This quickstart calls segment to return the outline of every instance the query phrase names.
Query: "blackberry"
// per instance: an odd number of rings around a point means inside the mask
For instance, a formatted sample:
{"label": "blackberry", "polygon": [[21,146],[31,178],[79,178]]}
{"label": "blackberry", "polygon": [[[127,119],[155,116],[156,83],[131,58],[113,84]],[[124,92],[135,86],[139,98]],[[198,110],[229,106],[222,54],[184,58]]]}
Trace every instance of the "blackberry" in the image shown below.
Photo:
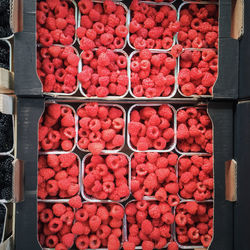
{"label": "blackberry", "polygon": [[12,115],[8,115],[6,114],[0,113],[0,139],[1,137],[0,144],[0,152],[7,152],[11,150],[13,146],[13,124]]}
{"label": "blackberry", "polygon": [[1,204],[0,205],[0,243],[3,235],[4,222],[5,222],[6,211],[5,207]]}
{"label": "blackberry", "polygon": [[0,179],[3,181],[0,181],[0,199],[4,199],[9,200],[12,198],[12,184],[13,168],[12,164],[13,158],[8,156],[4,156],[0,158]]}
{"label": "blackberry", "polygon": [[10,7],[9,0],[1,0],[0,3],[0,36],[1,38],[10,36],[12,33],[10,26]]}
{"label": "blackberry", "polygon": [[0,3],[0,13],[4,12],[9,9],[10,5],[9,7],[10,3],[9,0],[1,0]]}
{"label": "blackberry", "polygon": [[9,200],[12,198],[12,188],[8,187],[6,187],[2,189],[0,194],[0,198],[2,199]]}

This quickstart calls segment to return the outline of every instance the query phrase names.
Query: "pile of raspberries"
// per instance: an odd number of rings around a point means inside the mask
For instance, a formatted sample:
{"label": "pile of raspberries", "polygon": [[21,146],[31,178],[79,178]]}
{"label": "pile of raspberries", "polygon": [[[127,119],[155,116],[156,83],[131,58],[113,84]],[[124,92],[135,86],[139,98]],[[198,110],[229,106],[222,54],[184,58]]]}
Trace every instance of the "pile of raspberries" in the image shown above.
{"label": "pile of raspberries", "polygon": [[172,94],[175,86],[175,75],[176,59],[169,54],[165,53],[153,53],[148,49],[142,49],[139,53],[135,53],[131,58],[130,66],[131,72],[130,78],[131,80],[131,88],[132,92],[135,97],[145,97],[149,98],[158,97],[166,97]]}
{"label": "pile of raspberries", "polygon": [[135,152],[131,159],[131,189],[132,193],[136,200],[142,200],[144,196],[150,196],[154,198],[159,201],[168,201],[168,204],[172,207],[176,206],[179,202],[179,198],[177,195],[179,188],[177,181],[176,171],[175,166],[177,163],[178,155],[174,153],[165,153],[149,152],[145,153],[143,152],[138,153]]}
{"label": "pile of raspberries", "polygon": [[72,108],[69,107],[69,106],[57,104],[48,104],[45,109],[45,111],[39,122],[39,133],[38,131],[39,149],[41,151],[52,151],[59,150],[68,151],[72,150],[74,146],[74,142],[76,134],[75,129],[75,116]]}
{"label": "pile of raspberries", "polygon": [[180,24],[177,20],[177,15],[176,10],[166,5],[160,6],[152,5],[145,3],[141,3],[137,0],[133,0],[130,6],[131,14],[131,20],[129,25],[129,29],[130,37],[129,39],[131,44],[135,49],[140,50],[147,48],[150,49],[170,49],[174,43],[174,35],[178,32],[180,28]]}
{"label": "pile of raspberries", "polygon": [[210,244],[212,240],[213,234],[213,207],[212,203],[198,203],[194,201],[188,201],[190,202],[185,202],[178,205],[176,209],[175,221],[176,225],[176,238],[178,243],[183,246],[188,245],[202,245],[207,248]]}
{"label": "pile of raspberries", "polygon": [[104,47],[99,47],[96,51],[86,50],[81,53],[81,58],[84,66],[81,71],[78,75],[78,79],[80,83],[85,96],[91,97],[95,96],[99,97],[114,96],[121,96],[125,95],[128,89],[128,84],[129,82],[127,70],[127,56],[125,52],[113,51]]}
{"label": "pile of raspberries", "polygon": [[186,48],[214,48],[218,49],[218,6],[215,4],[193,4],[187,3],[189,4],[184,5],[180,12],[179,23],[180,27],[177,38],[179,44]]}
{"label": "pile of raspberries", "polygon": [[129,135],[128,142],[134,150],[142,151],[153,150],[168,150],[173,142],[175,136],[174,125],[174,116],[172,108],[166,104],[158,105],[154,107],[146,106],[138,106],[133,109],[130,114],[130,121],[128,124],[128,131]]}
{"label": "pile of raspberries", "polygon": [[106,0],[102,3],[93,3],[92,0],[79,0],[78,5],[81,15],[80,26],[77,30],[77,35],[80,40],[80,50],[91,50],[98,47],[103,46],[113,50],[116,49],[122,49],[126,44],[126,37],[128,33],[128,29],[126,26],[126,18],[127,14],[126,11],[122,5],[116,3],[111,0]]}
{"label": "pile of raspberries", "polygon": [[186,49],[180,56],[180,69],[178,75],[178,84],[180,88],[181,93],[186,96],[197,95],[212,95],[213,91],[213,86],[216,81],[217,77],[218,65],[218,56],[216,50],[212,49],[204,49],[201,51],[196,50],[192,50]]}
{"label": "pile of raspberries", "polygon": [[55,248],[55,250],[66,250],[71,248],[75,244],[77,249],[81,250],[89,248],[90,249],[105,248],[117,250],[120,248],[120,244],[122,237],[122,230],[124,213],[124,209],[121,205],[114,203],[85,203],[75,211],[74,211],[70,205],[61,203],[46,203],[38,202],[38,227],[39,241],[42,247]]}
{"label": "pile of raspberries", "polygon": [[76,155],[73,153],[68,153],[66,154],[56,154],[40,155],[38,161],[38,198],[43,199],[64,199],[75,196],[79,191],[79,180],[78,182],[79,174],[79,162]]}
{"label": "pile of raspberries", "polygon": [[37,2],[37,8],[36,16],[37,22],[37,28],[36,26],[37,32],[36,36],[37,38],[37,42],[46,47],[48,47],[53,44],[72,45],[74,41],[75,37],[75,27],[76,23],[75,18],[75,7],[70,0],[63,1],[59,0],[42,0]]}
{"label": "pile of raspberries", "polygon": [[184,156],[179,158],[178,165],[178,174],[179,180],[180,196],[184,199],[194,199],[197,201],[201,201],[208,200],[213,198],[213,189],[214,185],[213,174],[213,157],[194,155],[192,156]]}
{"label": "pile of raspberries", "polygon": [[177,146],[178,150],[185,153],[188,152],[199,152],[204,153],[202,152],[213,154],[213,140],[212,123],[210,118],[208,115],[206,110],[202,108],[197,108],[191,107],[189,108],[180,109],[177,113]]}
{"label": "pile of raspberries", "polygon": [[84,195],[87,199],[110,200],[115,201],[119,201],[129,198],[130,190],[128,182],[129,176],[128,177],[129,167],[129,163],[126,155],[121,153],[116,154],[100,155],[90,156],[85,159],[84,166],[83,187],[84,185]]}
{"label": "pile of raspberries", "polygon": [[80,60],[73,47],[52,46],[48,48],[43,48],[39,47],[37,51],[37,73],[43,85],[43,91],[46,92],[64,93],[68,94],[73,92],[77,89],[78,83],[77,85],[78,64]]}
{"label": "pile of raspberries", "polygon": [[98,155],[104,150],[119,150],[123,147],[124,143],[124,139],[125,115],[122,109],[118,107],[112,107],[112,105],[102,106],[104,105],[98,105],[98,103],[87,103],[82,107],[78,108],[77,113],[79,120],[79,129],[78,134],[79,138],[78,143],[78,147],[82,150],[86,151],[90,151],[94,155]]}
{"label": "pile of raspberries", "polygon": [[[128,241],[123,244],[124,250],[130,250],[135,249],[135,246],[142,246],[142,249],[152,250],[155,249],[161,249],[165,248],[168,242],[171,238],[171,225],[174,223],[175,217],[169,204],[165,202],[151,201],[141,200],[143,201],[133,201],[127,204],[125,211],[126,215],[127,227]],[[178,249],[177,243],[171,243],[167,250],[173,250]]]}

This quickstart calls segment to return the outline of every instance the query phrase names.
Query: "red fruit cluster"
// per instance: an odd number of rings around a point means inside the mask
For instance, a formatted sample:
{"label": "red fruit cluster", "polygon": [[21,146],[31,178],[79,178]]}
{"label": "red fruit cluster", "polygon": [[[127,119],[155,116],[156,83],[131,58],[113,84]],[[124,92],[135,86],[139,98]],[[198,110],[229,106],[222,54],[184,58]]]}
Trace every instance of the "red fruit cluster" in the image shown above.
{"label": "red fruit cluster", "polygon": [[191,4],[187,3],[181,10],[179,19],[180,25],[180,30],[177,38],[179,44],[186,48],[218,48],[218,6],[215,4]]}
{"label": "red fruit cluster", "polygon": [[210,203],[198,203],[194,201],[190,201],[188,202],[182,203],[177,206],[176,211],[175,221],[176,225],[176,232],[177,240],[180,245],[202,245],[207,248],[210,244],[213,236],[213,205]]}
{"label": "red fruit cluster", "polygon": [[77,235],[76,241],[75,241],[77,249],[91,249],[106,248],[112,250],[119,250],[122,237],[122,229],[124,213],[124,209],[121,205],[113,203],[85,203],[82,208],[76,211],[75,217],[76,221],[72,228],[72,232]]}
{"label": "red fruit cluster", "polygon": [[79,192],[78,175],[79,177],[79,163],[77,157],[74,153],[70,153],[66,154],[55,155],[57,154],[40,155],[38,161],[38,198],[43,199],[63,199],[67,198],[72,197]]}
{"label": "red fruit cluster", "polygon": [[70,45],[74,43],[75,29],[75,7],[71,1],[55,0],[42,0],[37,3],[37,10],[36,14],[37,24],[37,42],[42,44],[44,46],[48,47],[54,44]]}
{"label": "red fruit cluster", "polygon": [[96,51],[86,50],[81,53],[81,57],[84,65],[81,72],[78,75],[78,79],[81,84],[84,94],[90,97],[95,96],[99,97],[114,96],[123,96],[127,92],[128,86],[127,60],[127,56],[125,52],[115,52],[111,50],[104,47],[99,47]]}
{"label": "red fruit cluster", "polygon": [[38,135],[39,145],[39,150],[44,151],[51,151],[60,149],[64,151],[71,151],[74,145],[75,131],[75,116],[73,110],[68,106],[57,104],[48,104],[46,107],[42,117],[40,118],[39,125],[39,131]]}
{"label": "red fruit cluster", "polygon": [[213,86],[215,83],[217,78],[218,64],[218,56],[216,51],[212,49],[203,49],[202,51],[192,50],[186,50],[181,54],[180,59],[180,69],[178,75],[178,83],[180,87],[182,94],[186,96],[197,95],[212,95],[213,91]]}
{"label": "red fruit cluster", "polygon": [[171,226],[174,222],[174,216],[171,211],[171,207],[165,202],[150,201],[142,200],[143,201],[132,202],[128,203],[125,209],[126,217],[127,221],[128,235],[128,243],[134,243],[135,246],[142,246],[142,249],[146,249],[150,250],[157,249],[163,249],[166,245],[168,241],[171,237]]}
{"label": "red fruit cluster", "polygon": [[174,89],[175,83],[175,75],[176,59],[169,54],[165,53],[151,53],[149,49],[144,49],[132,56],[131,61],[130,67],[131,71],[131,85],[132,91],[134,96],[139,97],[146,97],[150,98],[155,97],[168,96],[172,94]]}
{"label": "red fruit cluster", "polygon": [[131,190],[134,197],[138,200],[142,200],[144,196],[153,196],[157,200],[162,201],[168,201],[168,203],[171,207],[176,206],[179,202],[179,198],[177,195],[179,188],[177,181],[176,171],[175,166],[177,163],[178,158],[177,154],[171,153],[164,153],[160,154],[156,152],[148,152],[146,153],[142,152],[138,153],[135,152],[131,160]]}
{"label": "red fruit cluster", "polygon": [[126,11],[122,5],[116,3],[111,0],[106,0],[102,3],[93,3],[92,0],[79,0],[78,5],[81,15],[80,26],[77,30],[77,35],[80,40],[80,49],[85,50],[91,50],[97,47],[104,46],[113,50],[116,49],[122,49],[125,45],[125,40],[128,33],[128,30],[126,26]]}
{"label": "red fruit cluster", "polygon": [[200,108],[191,107],[189,108],[180,109],[177,113],[177,147],[179,151],[186,152],[202,152],[213,153],[213,142],[212,144],[213,138],[212,125],[211,120],[207,113],[206,109]]}
{"label": "red fruit cluster", "polygon": [[78,145],[80,149],[90,151],[94,155],[100,154],[102,150],[115,150],[119,149],[123,146],[124,142],[124,128],[125,124],[123,111],[119,107],[105,106],[98,105],[98,103],[89,103],[78,109],[77,113],[79,117],[79,129],[78,133],[79,137]]}
{"label": "red fruit cluster", "polygon": [[68,94],[74,92],[77,87],[77,78],[79,58],[75,51],[73,47],[52,46],[48,48],[38,48],[37,53],[37,74],[43,85],[43,92],[67,93]]}
{"label": "red fruit cluster", "polygon": [[118,201],[129,197],[130,191],[128,184],[128,158],[123,154],[119,153],[117,154],[101,155],[91,156],[86,159],[84,163],[84,175],[83,179],[84,191],[84,195],[89,199],[94,198],[100,200],[109,200]]}
{"label": "red fruit cluster", "polygon": [[180,196],[185,199],[195,199],[196,201],[200,201],[207,200],[213,198],[214,181],[213,178],[213,157],[193,155],[194,156],[185,156],[180,158],[178,164],[179,188],[180,186]]}
{"label": "red fruit cluster", "polygon": [[176,10],[166,5],[158,6],[145,3],[141,3],[137,0],[133,0],[130,6],[131,14],[132,19],[129,26],[130,38],[130,42],[135,48],[139,50],[147,48],[150,49],[170,49],[173,44],[173,38],[175,34],[179,31],[180,26],[179,22],[176,21],[177,17]]}
{"label": "red fruit cluster", "polygon": [[72,225],[75,217],[73,210],[68,204],[58,203],[46,203],[38,202],[37,206],[38,214],[38,233],[39,241],[42,247],[50,248],[54,248],[56,250],[65,250],[70,249],[73,245],[75,236],[73,232],[72,234],[73,229]]}
{"label": "red fruit cluster", "polygon": [[145,106],[139,106],[133,109],[130,114],[130,121],[128,124],[128,130],[129,136],[128,140],[132,147],[139,151],[156,150],[164,150],[168,149],[173,141],[175,135],[174,128],[174,116],[172,108],[168,104],[164,104],[153,107]]}

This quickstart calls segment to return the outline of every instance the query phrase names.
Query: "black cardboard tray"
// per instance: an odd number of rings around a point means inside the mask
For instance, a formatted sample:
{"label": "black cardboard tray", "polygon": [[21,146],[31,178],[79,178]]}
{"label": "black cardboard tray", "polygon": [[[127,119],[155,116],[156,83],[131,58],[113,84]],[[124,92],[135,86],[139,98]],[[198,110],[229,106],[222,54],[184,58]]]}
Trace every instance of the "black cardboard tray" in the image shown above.
{"label": "black cardboard tray", "polygon": [[[36,71],[36,0],[25,0],[23,3],[23,32],[15,33],[15,50],[14,54],[15,72],[15,94],[18,96],[33,96],[42,97],[43,95],[40,81],[38,78]],[[214,94],[212,99],[238,99],[238,75],[239,53],[239,41],[235,39],[231,38],[231,20],[232,0],[220,0],[219,3],[219,75],[214,87]],[[128,7],[131,0],[124,0],[124,2]],[[174,3],[181,3],[181,0],[178,0]]]}
{"label": "black cardboard tray", "polygon": [[[24,201],[20,203],[16,204],[15,248],[19,250],[28,249],[41,249],[37,239],[37,199],[36,195],[37,185],[37,165],[38,153],[37,149],[38,125],[38,121],[44,109],[44,99],[40,98],[23,98],[19,97],[17,103],[17,132],[18,136],[17,145],[17,157],[25,161],[25,168]],[[214,234],[214,239],[210,249],[222,249],[233,250],[234,233],[233,222],[233,203],[225,201],[225,170],[224,165],[226,161],[233,158],[233,105],[229,102],[214,102],[208,104],[208,111],[212,119],[214,127],[214,163],[215,195]],[[201,104],[193,101],[184,101],[180,99],[165,103],[175,104],[184,106]],[[66,103],[73,103],[82,104],[84,101],[80,99],[72,99]],[[133,103],[126,103],[127,106]]]}

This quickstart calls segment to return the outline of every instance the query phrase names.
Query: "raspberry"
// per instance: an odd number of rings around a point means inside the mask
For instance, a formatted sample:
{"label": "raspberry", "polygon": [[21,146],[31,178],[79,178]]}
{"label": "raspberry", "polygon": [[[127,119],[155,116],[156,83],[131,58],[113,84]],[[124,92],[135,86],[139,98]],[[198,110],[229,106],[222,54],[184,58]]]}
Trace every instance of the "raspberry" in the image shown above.
{"label": "raspberry", "polygon": [[73,207],[74,208],[81,208],[82,207],[82,203],[81,198],[79,195],[77,195],[75,196],[69,200],[69,205]]}
{"label": "raspberry", "polygon": [[88,236],[80,236],[76,238],[76,247],[79,249],[87,249],[89,244],[89,240]]}
{"label": "raspberry", "polygon": [[160,218],[161,214],[159,206],[155,204],[151,204],[153,205],[150,205],[148,211],[151,218],[156,218],[154,219]]}
{"label": "raspberry", "polygon": [[141,229],[143,233],[147,235],[151,233],[153,231],[153,227],[151,222],[148,220],[144,220],[141,225]]}
{"label": "raspberry", "polygon": [[142,248],[146,250],[153,250],[154,248],[154,243],[151,241],[143,241],[142,244]]}
{"label": "raspberry", "polygon": [[89,247],[92,249],[96,249],[100,247],[101,243],[100,239],[95,235],[91,235],[89,239]]}
{"label": "raspberry", "polygon": [[[120,242],[118,238],[113,234],[111,234],[108,239],[108,249],[113,250],[118,250],[120,247]],[[104,0],[106,1],[108,0]]]}
{"label": "raspberry", "polygon": [[135,248],[135,243],[133,242],[127,241],[123,243],[123,249],[126,250],[134,250]]}
{"label": "raspberry", "polygon": [[167,249],[170,250],[178,250],[179,248],[176,242],[170,242]]}
{"label": "raspberry", "polygon": [[63,235],[61,239],[62,243],[68,248],[71,248],[73,246],[74,242],[74,235],[72,233],[68,233],[68,234]]}

